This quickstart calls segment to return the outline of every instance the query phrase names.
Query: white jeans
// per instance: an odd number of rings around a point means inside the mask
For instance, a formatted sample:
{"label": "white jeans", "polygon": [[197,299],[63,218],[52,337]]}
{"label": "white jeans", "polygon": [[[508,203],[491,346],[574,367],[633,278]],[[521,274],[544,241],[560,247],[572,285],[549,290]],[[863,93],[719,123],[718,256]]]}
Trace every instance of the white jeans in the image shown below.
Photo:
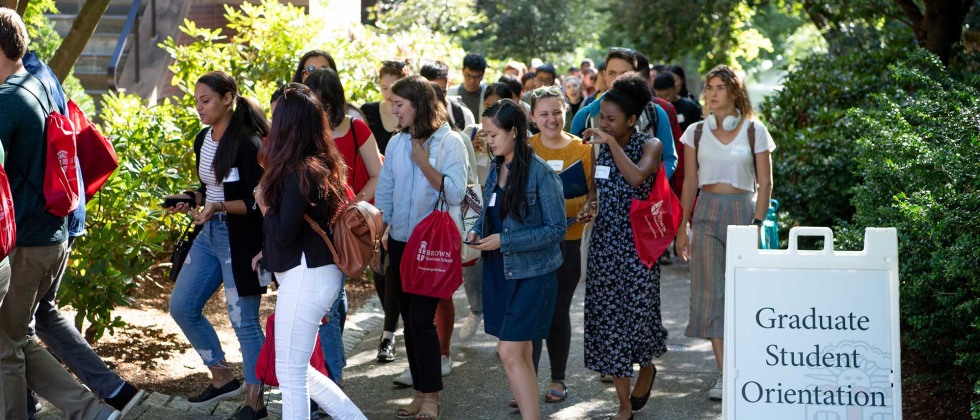
{"label": "white jeans", "polygon": [[342,284],[342,272],[334,265],[308,269],[304,255],[299,266],[285,272],[275,273],[280,284],[275,311],[275,336],[276,356],[275,365],[282,395],[282,419],[308,419],[310,414],[310,397],[335,419],[367,419],[364,415],[336,384],[326,376],[312,368],[309,363],[314,347],[320,322],[338,296]]}

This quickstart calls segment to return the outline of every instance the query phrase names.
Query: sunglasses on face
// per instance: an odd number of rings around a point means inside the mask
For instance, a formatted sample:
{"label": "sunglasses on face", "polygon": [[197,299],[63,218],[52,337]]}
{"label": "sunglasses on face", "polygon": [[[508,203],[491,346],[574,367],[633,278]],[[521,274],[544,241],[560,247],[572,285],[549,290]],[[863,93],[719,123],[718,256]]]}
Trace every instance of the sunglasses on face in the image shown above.
{"label": "sunglasses on face", "polygon": [[309,74],[317,70],[330,68],[330,67],[326,65],[318,67],[314,66],[310,65],[312,66],[306,66],[303,70],[305,74]]}

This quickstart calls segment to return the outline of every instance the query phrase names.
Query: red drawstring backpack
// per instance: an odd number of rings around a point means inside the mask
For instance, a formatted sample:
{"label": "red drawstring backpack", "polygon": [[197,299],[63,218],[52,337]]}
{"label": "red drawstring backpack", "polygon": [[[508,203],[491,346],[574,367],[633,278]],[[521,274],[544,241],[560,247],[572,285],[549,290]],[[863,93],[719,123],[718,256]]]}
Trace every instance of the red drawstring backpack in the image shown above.
{"label": "red drawstring backpack", "polygon": [[0,260],[7,257],[15,246],[16,234],[16,225],[13,200],[7,176],[4,169],[0,166]]}
{"label": "red drawstring backpack", "polygon": [[[265,340],[262,347],[255,367],[257,378],[265,384],[271,386],[278,387],[279,383],[276,375],[275,366],[275,347],[274,320],[275,314],[271,314],[267,319],[265,335]],[[318,334],[310,361],[310,365],[323,374],[328,376],[328,371],[326,367],[320,340]]]}
{"label": "red drawstring backpack", "polygon": [[90,200],[94,195],[106,182],[119,165],[118,158],[112,145],[109,141],[89,120],[74,101],[68,100],[68,107],[69,117],[75,129],[77,154],[84,184],[86,200]]}
{"label": "red drawstring backpack", "polygon": [[462,274],[461,237],[456,223],[448,211],[440,210],[439,203],[445,203],[443,192],[440,190],[440,197],[436,204],[436,208],[415,227],[406,245],[400,266],[401,279],[403,291],[417,295],[449,299],[462,283]]}
{"label": "red drawstring backpack", "polygon": [[631,199],[630,218],[635,248],[642,262],[649,268],[654,265],[675,237],[680,221],[682,212],[679,201],[672,191],[666,177],[663,162],[655,178],[648,200]]}
{"label": "red drawstring backpack", "polygon": [[[52,100],[48,99],[48,104],[51,109],[45,121],[44,129],[46,141],[45,148],[43,190],[39,190],[36,186],[28,181],[29,185],[45,198],[44,210],[60,218],[64,218],[78,207],[79,196],[76,161],[76,138],[75,131],[70,120],[56,110]],[[24,86],[17,85],[36,98],[43,111],[44,105],[36,95]]]}

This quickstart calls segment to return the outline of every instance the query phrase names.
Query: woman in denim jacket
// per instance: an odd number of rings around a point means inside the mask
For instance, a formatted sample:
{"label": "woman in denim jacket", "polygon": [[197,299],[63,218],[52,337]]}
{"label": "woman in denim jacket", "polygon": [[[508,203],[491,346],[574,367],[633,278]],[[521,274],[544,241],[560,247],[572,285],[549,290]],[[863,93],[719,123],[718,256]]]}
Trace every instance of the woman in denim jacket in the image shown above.
{"label": "woman in denim jacket", "polygon": [[540,408],[537,398],[537,381],[533,365],[531,340],[539,340],[548,337],[556,298],[556,271],[563,262],[560,245],[567,231],[562,187],[557,175],[545,162],[535,155],[527,141],[527,120],[523,108],[508,98],[496,103],[484,112],[483,119],[488,145],[495,157],[484,187],[484,204],[483,215],[466,237],[468,245],[483,251],[483,293],[485,332],[499,338],[498,352],[512,390],[524,419],[540,419]]}

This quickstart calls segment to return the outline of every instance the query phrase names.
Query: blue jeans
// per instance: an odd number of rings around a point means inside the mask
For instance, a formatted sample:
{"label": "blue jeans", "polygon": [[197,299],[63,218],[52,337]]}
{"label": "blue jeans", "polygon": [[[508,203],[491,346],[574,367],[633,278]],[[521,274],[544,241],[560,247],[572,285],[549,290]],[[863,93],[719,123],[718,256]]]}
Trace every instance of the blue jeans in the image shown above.
{"label": "blue jeans", "polygon": [[224,285],[229,317],[241,347],[246,384],[259,384],[254,368],[265,338],[259,320],[260,295],[239,297],[233,275],[227,223],[209,221],[204,226],[191,248],[176,281],[170,303],[170,313],[188,340],[201,357],[205,365],[210,367],[222,364],[226,358],[212,324],[202,314],[203,307],[219,288]]}
{"label": "blue jeans", "polygon": [[346,359],[342,335],[347,313],[347,297],[344,288],[347,276],[343,274],[341,286],[338,297],[332,304],[328,315],[328,322],[320,325],[318,331],[325,360],[329,375],[328,376],[334,383],[340,386],[342,382],[342,370],[346,365]]}

